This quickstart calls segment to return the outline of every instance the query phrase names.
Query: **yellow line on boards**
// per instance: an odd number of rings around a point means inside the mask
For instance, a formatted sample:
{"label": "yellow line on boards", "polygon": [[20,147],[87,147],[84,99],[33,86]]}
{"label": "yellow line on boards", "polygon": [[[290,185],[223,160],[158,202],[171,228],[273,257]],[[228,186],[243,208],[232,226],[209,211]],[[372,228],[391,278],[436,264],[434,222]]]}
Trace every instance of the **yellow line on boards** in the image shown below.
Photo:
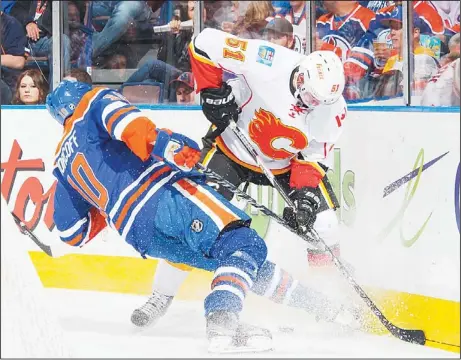
{"label": "yellow line on boards", "polygon": [[[143,295],[151,294],[154,275],[158,260],[119,256],[74,254],[66,255],[59,258],[51,258],[42,252],[30,251],[30,256],[44,287],[78,290],[97,291]],[[438,348],[459,353],[460,349],[460,303],[453,301],[395,291],[372,288],[366,288],[367,292],[388,319],[396,325],[408,329],[421,329],[425,331],[427,338],[436,342],[428,341],[427,345]],[[212,273],[194,268],[190,273],[177,296],[181,300],[202,300],[208,294]],[[385,334],[386,330],[372,313],[367,310],[364,331],[376,334]]]}

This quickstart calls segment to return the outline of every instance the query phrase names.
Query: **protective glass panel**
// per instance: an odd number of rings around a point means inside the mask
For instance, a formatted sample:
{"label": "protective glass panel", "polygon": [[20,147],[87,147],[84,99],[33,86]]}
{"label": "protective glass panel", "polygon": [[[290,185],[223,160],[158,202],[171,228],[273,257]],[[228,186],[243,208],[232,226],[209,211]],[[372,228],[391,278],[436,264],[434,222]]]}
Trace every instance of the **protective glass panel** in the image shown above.
{"label": "protective glass panel", "polygon": [[188,50],[188,46],[193,36],[193,18],[195,1],[65,1],[64,12],[64,35],[69,45],[69,64],[64,60],[65,74],[76,74],[80,71],[85,71],[91,75],[94,85],[111,87],[118,90],[133,102],[150,104],[177,103],[182,105],[195,104],[193,93],[194,81],[191,71]]}

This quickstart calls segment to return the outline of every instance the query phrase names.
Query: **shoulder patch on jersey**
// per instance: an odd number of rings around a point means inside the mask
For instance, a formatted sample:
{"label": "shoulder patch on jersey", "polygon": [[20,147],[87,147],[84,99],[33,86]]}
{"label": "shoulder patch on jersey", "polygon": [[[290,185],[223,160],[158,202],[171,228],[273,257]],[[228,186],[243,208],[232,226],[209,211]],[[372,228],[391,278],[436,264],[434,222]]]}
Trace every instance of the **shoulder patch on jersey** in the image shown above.
{"label": "shoulder patch on jersey", "polygon": [[272,66],[273,59],[275,54],[275,49],[271,47],[263,45],[261,45],[258,50],[256,62],[269,66]]}

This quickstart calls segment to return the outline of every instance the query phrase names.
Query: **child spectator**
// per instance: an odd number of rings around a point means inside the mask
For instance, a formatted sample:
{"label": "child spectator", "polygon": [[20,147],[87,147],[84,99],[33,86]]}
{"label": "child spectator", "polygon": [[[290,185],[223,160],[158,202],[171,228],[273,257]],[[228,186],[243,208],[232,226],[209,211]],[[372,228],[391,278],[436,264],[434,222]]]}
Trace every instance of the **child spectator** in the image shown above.
{"label": "child spectator", "polygon": [[[382,75],[377,78],[378,82],[375,90],[374,97],[376,98],[392,96],[401,96],[403,88],[401,82],[403,78],[403,47],[405,46],[403,42],[403,25],[400,16],[395,15],[380,21],[391,28],[391,38],[395,55],[391,56],[387,61],[382,72]],[[415,13],[413,15],[413,45],[414,67],[414,75],[412,87],[414,91],[413,95],[420,95],[431,78],[437,73],[439,66],[437,61],[434,57],[434,53],[428,48],[421,46],[420,41],[421,30],[426,26],[423,20]],[[398,14],[397,10],[394,14]]]}
{"label": "child spectator", "polygon": [[12,102],[12,104],[27,105],[31,105],[44,104],[49,91],[49,87],[47,82],[41,72],[37,69],[31,69],[25,71],[19,76],[16,87]]}
{"label": "child spectator", "polygon": [[1,65],[1,78],[0,82],[1,92],[1,104],[10,104],[12,97],[12,93],[11,89],[15,88],[17,79],[20,74],[20,72],[24,67],[26,58],[29,51],[27,47],[27,40],[21,24],[14,18],[1,11],[0,10],[1,30],[1,53],[0,57]]}

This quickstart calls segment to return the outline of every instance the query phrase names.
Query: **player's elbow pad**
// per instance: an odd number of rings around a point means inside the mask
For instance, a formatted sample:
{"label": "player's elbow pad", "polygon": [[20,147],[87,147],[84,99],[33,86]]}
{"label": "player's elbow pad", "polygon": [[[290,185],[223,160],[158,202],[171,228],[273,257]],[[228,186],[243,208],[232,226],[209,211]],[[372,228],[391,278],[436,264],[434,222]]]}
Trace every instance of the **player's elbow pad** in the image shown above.
{"label": "player's elbow pad", "polygon": [[315,162],[297,161],[293,161],[291,167],[290,183],[290,187],[298,189],[305,187],[309,187],[316,188],[322,180],[326,174],[325,170],[322,166]]}

